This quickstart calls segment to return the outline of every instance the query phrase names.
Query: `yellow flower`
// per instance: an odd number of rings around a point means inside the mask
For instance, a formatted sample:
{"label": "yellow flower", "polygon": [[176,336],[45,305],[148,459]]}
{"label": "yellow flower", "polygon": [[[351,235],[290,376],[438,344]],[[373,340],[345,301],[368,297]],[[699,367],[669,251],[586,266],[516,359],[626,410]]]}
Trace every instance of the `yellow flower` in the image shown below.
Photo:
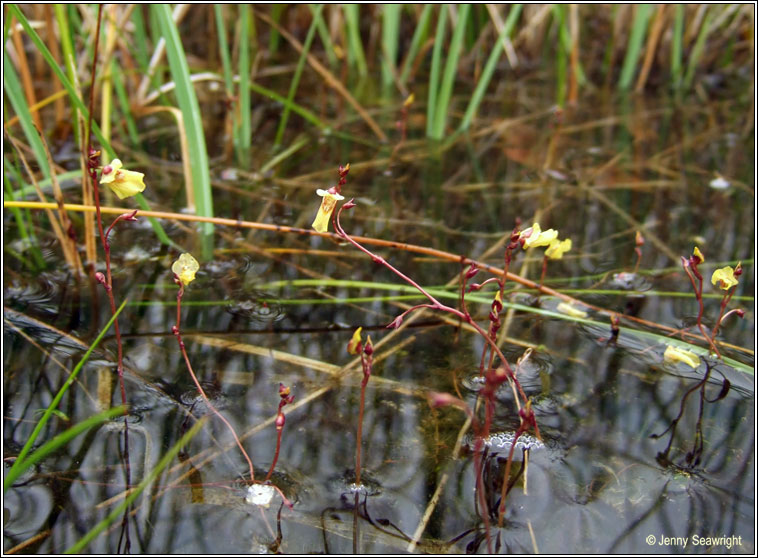
{"label": "yellow flower", "polygon": [[570,250],[572,246],[572,242],[570,238],[560,241],[556,239],[552,241],[547,249],[546,248],[545,254],[548,258],[553,259],[561,259],[564,253]]}
{"label": "yellow flower", "polygon": [[312,226],[317,232],[328,232],[329,221],[333,211],[336,206],[336,202],[345,198],[339,194],[318,188],[317,194],[323,197],[322,203],[314,220]]}
{"label": "yellow flower", "polygon": [[173,264],[171,269],[185,287],[186,286],[195,279],[195,275],[199,268],[199,265],[196,259],[189,253],[183,253]]}
{"label": "yellow flower", "polygon": [[558,231],[553,229],[542,231],[538,223],[534,223],[532,227],[523,231],[520,236],[524,241],[523,248],[527,249],[532,247],[549,246],[553,241],[557,239]]}
{"label": "yellow flower", "polygon": [[693,255],[699,259],[699,263],[701,263],[705,262],[705,258],[704,256],[697,246],[696,246],[693,251]]}
{"label": "yellow flower", "polygon": [[727,291],[738,284],[738,281],[735,276],[734,269],[729,266],[724,267],[714,271],[711,280],[713,285],[718,285],[719,288]]}
{"label": "yellow flower", "polygon": [[122,169],[122,162],[118,159],[113,159],[110,164],[103,167],[100,180],[100,184],[107,184],[116,194],[121,199],[136,195],[145,189],[145,185],[143,181],[144,174],[142,173]]}
{"label": "yellow flower", "polygon": [[358,327],[355,331],[349,343],[348,342],[347,350],[349,354],[353,355],[358,354],[360,347],[362,343],[361,335],[362,327]]}
{"label": "yellow flower", "polygon": [[700,364],[700,360],[697,355],[689,351],[670,345],[668,345],[664,353],[664,363],[669,364],[674,364],[678,362],[681,362],[686,364],[693,368],[697,368]]}

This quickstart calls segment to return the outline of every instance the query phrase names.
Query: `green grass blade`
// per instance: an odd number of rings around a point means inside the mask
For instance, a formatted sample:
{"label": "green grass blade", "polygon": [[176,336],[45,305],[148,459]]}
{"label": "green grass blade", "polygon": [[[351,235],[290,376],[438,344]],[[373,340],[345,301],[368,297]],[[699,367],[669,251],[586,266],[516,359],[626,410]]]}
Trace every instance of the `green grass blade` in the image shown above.
{"label": "green grass blade", "polygon": [[[268,50],[271,55],[275,55],[280,44],[281,36],[276,27],[272,27],[269,31],[269,39]],[[270,16],[273,21],[278,24],[280,23],[282,15],[287,4],[273,4],[271,7],[271,12]]]}
{"label": "green grass blade", "polygon": [[342,7],[345,19],[345,23],[347,30],[347,55],[348,65],[352,68],[357,69],[360,76],[366,76],[368,73],[367,65],[361,39],[359,20],[359,6],[355,4],[343,4]]}
{"label": "green grass blade", "polygon": [[[316,29],[316,16],[314,16],[306,36],[300,56],[291,82],[287,99],[291,103],[294,98],[310,48]],[[284,108],[277,131],[274,142],[275,149],[277,149],[281,144],[286,127],[290,111],[288,103]],[[323,4],[316,7],[316,13],[320,14],[323,8]]]}
{"label": "green grass blade", "polygon": [[223,5],[219,4],[214,4],[214,12],[219,46],[218,45],[222,63],[224,80],[227,95],[232,96],[234,92],[234,85],[230,54],[225,22],[223,15]]}
{"label": "green grass blade", "polygon": [[52,439],[43,445],[30,455],[25,460],[17,459],[13,468],[9,471],[4,480],[4,492],[14,483],[23,472],[67,444],[77,436],[93,427],[98,425],[124,413],[125,407],[119,406],[90,417],[56,436]]}
{"label": "green grass blade", "polygon": [[653,6],[648,4],[640,4],[636,6],[636,10],[630,34],[625,57],[623,64],[619,81],[619,89],[623,91],[628,91],[631,87],[634,79],[644,40],[647,30],[649,17],[653,10]]}
{"label": "green grass blade", "polygon": [[437,112],[439,83],[443,44],[444,46],[447,12],[447,7],[443,5],[439,10],[434,42],[428,90],[426,133],[427,137],[433,137],[435,117]]}
{"label": "green grass blade", "polygon": [[676,91],[680,89],[682,84],[682,58],[683,46],[682,48],[684,29],[684,11],[685,7],[680,4],[674,5],[674,23],[672,37],[671,66],[671,80],[672,88]]}
{"label": "green grass blade", "polygon": [[64,553],[69,554],[75,554],[80,553],[88,546],[91,541],[115,522],[119,520],[123,514],[148,486],[154,482],[180,451],[199,431],[207,420],[206,416],[194,424],[166,454],[161,458],[156,466],[118,506],[105,518],[94,527],[83,537]]}
{"label": "green grass blade", "polygon": [[335,49],[321,11],[311,4],[307,4],[316,24],[317,28],[317,32],[324,47],[324,51],[330,67],[334,68],[338,66],[339,62],[335,53]]}
{"label": "green grass blade", "polygon": [[260,167],[259,171],[262,175],[266,173],[310,142],[309,138],[303,135],[295,139],[295,141],[287,149],[276,155]]}
{"label": "green grass blade", "polygon": [[126,299],[118,309],[87,350],[47,408],[41,419],[39,420],[32,433],[19,454],[14,464],[5,479],[4,490],[13,483],[7,479],[13,474],[13,480],[18,477],[21,473],[13,471],[21,466],[26,456],[30,451],[50,417],[55,410],[68,389],[73,383],[80,371],[91,355],[94,350],[115,321],[127,303]]}
{"label": "green grass blade", "polygon": [[244,168],[248,168],[250,153],[252,133],[251,126],[251,105],[250,74],[251,70],[250,51],[250,29],[251,23],[250,6],[242,3],[239,7],[240,28],[239,53],[239,65],[238,69],[239,77],[238,104],[239,110],[234,112],[240,116],[234,127],[235,132],[234,137],[237,159]]}
{"label": "green grass blade", "polygon": [[[166,42],[166,50],[178,105],[183,117],[187,139],[189,153],[192,163],[192,178],[198,216],[213,217],[213,203],[210,179],[209,163],[202,118],[193,85],[190,78],[189,68],[179,34],[168,5],[164,4],[155,4],[150,6],[161,27],[162,35]],[[214,228],[213,223],[201,223],[200,227],[202,244],[201,253],[204,260],[210,259],[212,255],[212,243]]]}
{"label": "green grass blade", "polygon": [[437,140],[442,139],[445,131],[445,125],[448,113],[455,78],[458,71],[458,63],[461,52],[471,5],[469,4],[464,4],[460,6],[458,14],[458,20],[454,29],[448,53],[439,94],[436,100],[436,111],[434,119],[431,137]]}
{"label": "green grass blade", "polygon": [[[256,286],[262,290],[271,290],[288,286],[297,287],[329,287],[360,288],[382,290],[404,293],[418,293],[417,289],[411,285],[349,280],[319,279],[302,279],[276,281]],[[561,320],[608,329],[608,321],[603,322],[587,318],[576,317],[558,312],[505,301],[504,308],[511,308],[515,310]],[[669,344],[692,351],[701,356],[708,356],[708,349],[669,336],[647,331],[621,326],[621,332],[630,335],[635,335],[663,345]],[[460,300],[460,293],[454,290],[447,290],[443,288],[425,287],[426,292],[439,299]],[[466,293],[465,301],[488,305],[492,303],[492,292],[481,291],[476,293]],[[750,376],[754,376],[754,368],[729,357],[724,357],[722,362]]]}
{"label": "green grass blade", "polygon": [[423,9],[412,38],[400,75],[400,83],[406,85],[415,58],[421,46],[428,36],[429,23],[431,19],[433,4],[426,4]]}
{"label": "green grass blade", "polygon": [[688,91],[692,86],[697,68],[697,66],[702,56],[706,40],[711,31],[711,23],[713,18],[712,11],[707,7],[697,38],[689,56],[687,68],[684,78],[683,88]]}
{"label": "green grass blade", "polygon": [[[79,88],[76,64],[76,57],[74,53],[74,37],[70,28],[66,11],[62,5],[58,4],[53,5],[59,30],[62,54],[67,75],[77,91]],[[79,122],[79,112],[76,106],[71,107],[72,112],[71,119],[76,144],[80,145],[81,141],[80,134],[80,127],[75,123]]]}
{"label": "green grass blade", "polygon": [[136,123],[132,114],[127,92],[124,83],[124,77],[123,72],[119,66],[115,58],[110,61],[111,65],[111,77],[115,92],[118,100],[121,113],[125,121],[127,133],[131,143],[134,148],[138,148],[140,144],[139,134]]}
{"label": "green grass blade", "polygon": [[473,93],[470,101],[458,130],[467,130],[484,96],[486,90],[490,82],[499,58],[500,59],[503,49],[503,41],[510,36],[515,26],[522,9],[522,4],[515,4],[511,9],[501,32],[492,50]]}
{"label": "green grass blade", "polygon": [[[567,50],[561,39],[556,46],[555,56],[556,56],[555,70],[556,76],[556,105],[563,108],[567,96],[568,86],[568,72],[569,58]],[[553,5],[553,10],[554,20],[558,28],[557,33],[562,37],[568,30],[568,24],[566,14],[568,6],[562,4],[560,5]]]}
{"label": "green grass blade", "polygon": [[403,6],[400,4],[383,4],[382,9],[381,47],[382,49],[382,62],[381,66],[382,70],[382,86],[384,90],[389,90],[394,83],[394,77],[397,72],[397,59],[400,36],[399,38],[401,11]]}
{"label": "green grass blade", "polygon": [[[26,222],[33,223],[28,210],[26,213],[26,218],[19,208],[10,208],[11,212],[15,218],[21,240],[31,253],[33,262],[30,268],[34,271],[44,270],[46,267],[46,262],[40,248],[32,226],[27,227]],[[4,186],[6,194],[9,199],[15,199],[15,194],[11,184],[9,175],[4,172]],[[7,159],[5,163],[10,164]]]}
{"label": "green grass blade", "polygon": [[19,120],[21,127],[34,154],[40,169],[46,178],[50,179],[50,170],[44,146],[33,121],[32,116],[22,89],[21,83],[13,65],[6,51],[3,52],[3,77],[5,90],[12,107]]}
{"label": "green grass blade", "polygon": [[[88,119],[89,112],[72,83],[63,72],[42,40],[16,5],[10,4],[7,11],[13,14],[22,26],[27,34],[66,90],[72,103],[81,114],[84,121]],[[92,125],[92,132],[99,142],[101,147],[108,155],[109,159],[117,158],[115,152],[110,144],[103,135],[97,123],[93,120]],[[157,237],[165,244],[173,245],[157,219],[150,218],[149,220]],[[149,205],[142,194],[138,194],[135,199],[142,209],[150,210]]]}

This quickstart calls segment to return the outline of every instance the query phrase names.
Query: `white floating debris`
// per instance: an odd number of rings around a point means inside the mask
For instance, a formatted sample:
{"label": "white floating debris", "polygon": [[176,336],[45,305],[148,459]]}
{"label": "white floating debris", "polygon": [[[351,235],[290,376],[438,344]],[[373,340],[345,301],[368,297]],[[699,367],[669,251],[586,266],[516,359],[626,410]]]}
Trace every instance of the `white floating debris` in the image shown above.
{"label": "white floating debris", "polygon": [[722,190],[727,188],[731,186],[730,182],[721,176],[718,176],[712,180],[711,180],[709,184],[711,188]]}
{"label": "white floating debris", "polygon": [[249,485],[245,501],[250,504],[267,508],[273,498],[275,491],[272,485],[254,484],[250,486]]}

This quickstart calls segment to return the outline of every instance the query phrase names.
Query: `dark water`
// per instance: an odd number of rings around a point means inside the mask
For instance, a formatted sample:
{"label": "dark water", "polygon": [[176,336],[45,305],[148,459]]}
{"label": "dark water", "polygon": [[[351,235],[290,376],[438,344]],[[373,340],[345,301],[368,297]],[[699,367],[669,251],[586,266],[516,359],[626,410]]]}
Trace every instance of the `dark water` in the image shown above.
{"label": "dark water", "polygon": [[[593,553],[703,552],[754,553],[754,262],[754,152],[736,104],[709,106],[601,107],[557,114],[521,107],[522,120],[494,120],[491,129],[441,150],[411,137],[393,158],[392,146],[373,148],[318,136],[270,176],[255,180],[217,167],[215,197],[217,215],[308,228],[320,201],[314,190],[335,184],[339,163],[353,164],[344,193],[359,204],[342,218],[348,233],[422,245],[502,265],[502,244],[518,218],[557,229],[574,243],[570,253],[548,265],[546,283],[593,305],[674,328],[694,326],[698,308],[691,287],[678,262],[697,245],[705,254],[704,274],[742,259],[745,270],[730,306],[746,309],[745,319],[729,318],[720,330],[726,361],[713,363],[708,383],[691,393],[707,369],[663,364],[666,332],[638,325],[644,336],[624,328],[616,344],[608,344],[609,318],[590,312],[587,324],[557,318],[557,300],[523,292],[508,299],[518,306],[507,319],[504,352],[514,362],[532,347],[519,376],[534,405],[543,440],[517,448],[503,527],[490,519],[489,542],[499,552]],[[428,391],[457,392],[474,408],[481,339],[430,311],[395,335],[384,328],[410,302],[405,291],[362,286],[360,281],[399,285],[402,281],[352,248],[320,238],[217,227],[213,260],[203,263],[184,300],[182,330],[193,367],[215,405],[243,437],[259,476],[265,476],[274,454],[279,382],[290,386],[296,403],[285,408],[287,420],[274,481],[294,503],[293,509],[263,508],[245,502],[247,466],[223,424],[214,417],[136,502],[127,524],[132,553],[354,552],[404,553],[431,501],[436,502],[416,552],[486,552],[485,526],[475,507],[475,471],[471,448],[452,458],[466,416],[456,408],[429,409]],[[130,299],[120,321],[124,339],[132,484],[138,482],[208,407],[197,395],[171,330],[177,309],[170,267],[178,253],[160,245],[145,220],[116,229],[113,240],[116,300]],[[46,407],[107,317],[105,295],[66,273],[53,240],[42,238],[50,268],[35,274],[6,252],[4,268],[4,456],[14,456],[31,433],[38,410]],[[43,462],[6,493],[4,503],[4,551],[43,533],[25,551],[48,553],[65,551],[120,501],[126,484],[121,458],[121,422],[86,433]],[[43,434],[46,439],[100,410],[103,401],[120,403],[115,375],[115,341],[111,335],[88,363],[60,406],[71,422],[56,417]],[[367,390],[363,432],[363,489],[355,512],[355,451],[361,372],[344,349],[357,326],[373,337],[377,362]],[[519,425],[512,394],[500,392],[492,430],[503,435],[489,446],[483,475],[492,506],[502,483],[509,436]],[[415,253],[374,249],[424,286],[440,288],[460,275],[461,266]],[[163,168],[149,183],[148,199],[159,207],[177,208],[183,203],[180,177]],[[541,248],[528,257],[520,253],[511,270],[538,281],[541,271]],[[124,533],[119,522],[89,546],[91,552],[115,552]],[[170,238],[192,252],[199,250],[191,228],[165,223]],[[712,325],[719,311],[720,293],[706,284],[706,324]],[[635,267],[634,237],[640,227],[646,240],[638,275],[613,277]],[[22,253],[11,215],[4,213],[5,244]],[[485,326],[491,293],[469,306]],[[710,186],[716,172],[730,181],[725,190]],[[356,283],[301,284],[304,279],[350,280]]]}

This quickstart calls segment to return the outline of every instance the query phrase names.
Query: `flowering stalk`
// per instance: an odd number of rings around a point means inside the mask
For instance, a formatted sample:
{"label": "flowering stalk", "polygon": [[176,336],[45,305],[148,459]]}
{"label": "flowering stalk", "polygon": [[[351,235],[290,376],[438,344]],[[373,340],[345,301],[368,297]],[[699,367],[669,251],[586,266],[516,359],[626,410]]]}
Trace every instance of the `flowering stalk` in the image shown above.
{"label": "flowering stalk", "polygon": [[683,267],[689,278],[693,287],[699,307],[697,318],[697,324],[703,336],[708,342],[712,350],[720,359],[721,355],[715,343],[713,336],[708,334],[705,330],[702,320],[704,312],[704,304],[702,295],[703,289],[703,278],[698,269],[698,265],[704,262],[705,258],[697,246],[695,247],[692,256],[688,258],[681,257]]}
{"label": "flowering stalk", "polygon": [[355,482],[356,486],[360,486],[361,470],[362,427],[365,404],[365,391],[372,372],[373,360],[373,345],[369,335],[365,344],[364,344],[361,338],[361,332],[362,328],[359,327],[355,332],[351,340],[348,344],[347,350],[349,354],[360,354],[363,374],[363,378],[361,382],[361,386],[359,410],[356,439],[356,464],[355,468],[356,474],[356,478]]}
{"label": "flowering stalk", "polygon": [[255,480],[253,463],[232,426],[228,421],[215,407],[210,401],[193,371],[180,331],[181,313],[181,303],[185,288],[194,279],[199,266],[198,262],[190,254],[185,253],[171,266],[174,274],[174,281],[180,286],[177,295],[177,306],[176,323],[171,329],[176,338],[189,372],[196,387],[207,406],[228,428],[241,452],[248,463],[251,482]]}
{"label": "flowering stalk", "polygon": [[[724,313],[726,307],[730,301],[735,291],[735,288],[738,283],[737,279],[742,273],[742,266],[740,261],[734,270],[728,266],[715,270],[712,276],[712,283],[722,289],[726,291],[723,296],[721,303],[719,316],[712,331],[712,337],[715,340],[718,329],[726,316]],[[737,313],[740,317],[744,316],[744,311],[736,308],[733,312]]]}
{"label": "flowering stalk", "polygon": [[290,388],[280,383],[279,388],[280,401],[275,422],[275,426],[277,431],[277,439],[275,453],[269,470],[264,481],[264,483],[268,482],[275,468],[276,463],[277,463],[280,450],[282,434],[285,423],[285,416],[282,410],[284,406],[293,402],[294,400],[294,396],[290,394]]}

